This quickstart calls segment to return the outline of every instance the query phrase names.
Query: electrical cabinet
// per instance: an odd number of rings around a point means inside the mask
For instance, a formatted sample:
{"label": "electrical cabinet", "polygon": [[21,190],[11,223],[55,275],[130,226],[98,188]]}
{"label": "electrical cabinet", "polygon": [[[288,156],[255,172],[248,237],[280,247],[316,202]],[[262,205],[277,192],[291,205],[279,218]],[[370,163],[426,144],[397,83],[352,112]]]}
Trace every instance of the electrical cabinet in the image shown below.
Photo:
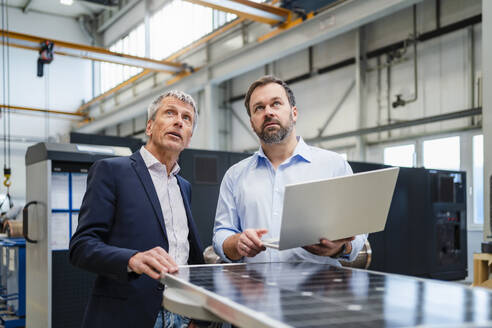
{"label": "electrical cabinet", "polygon": [[192,200],[191,204],[193,217],[197,227],[200,238],[204,248],[212,244],[213,228],[221,181],[228,168],[243,159],[250,156],[252,154],[243,153],[189,149],[185,149],[181,154],[178,163],[181,169],[179,174],[191,183],[192,187]]}
{"label": "electrical cabinet", "polygon": [[[381,232],[370,234],[369,239],[372,249],[372,262],[369,269],[379,271],[447,280],[458,280],[466,278],[467,272],[466,172],[401,167],[388,217],[385,230]],[[389,166],[378,164],[355,162],[349,162],[355,173],[383,168]]]}

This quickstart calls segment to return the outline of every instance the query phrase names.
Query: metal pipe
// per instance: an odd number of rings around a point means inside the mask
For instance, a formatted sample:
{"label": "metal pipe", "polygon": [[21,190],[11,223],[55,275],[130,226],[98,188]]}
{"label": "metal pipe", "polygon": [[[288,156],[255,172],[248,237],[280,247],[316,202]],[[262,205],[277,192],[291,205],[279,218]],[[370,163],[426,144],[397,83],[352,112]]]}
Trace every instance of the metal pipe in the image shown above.
{"label": "metal pipe", "polygon": [[[470,103],[471,109],[475,107],[475,55],[475,51],[474,26],[473,25],[469,28],[470,40],[470,80],[471,78],[470,85]],[[475,123],[475,117],[471,116],[471,124],[474,125]]]}
{"label": "metal pipe", "polygon": [[482,107],[483,105],[483,87],[482,77],[480,76],[477,80],[477,102],[479,107]]}
{"label": "metal pipe", "polygon": [[417,18],[416,5],[414,5],[413,8],[413,38],[414,60],[414,97],[405,101],[405,105],[406,104],[416,101],[418,98],[418,59],[417,44],[418,40],[417,31]]}
{"label": "metal pipe", "polygon": [[134,1],[129,2],[114,15],[100,26],[97,30],[98,34],[103,32],[116,22],[119,18],[125,14],[130,10],[136,5],[140,2],[138,0],[134,0]]}
{"label": "metal pipe", "polygon": [[257,136],[252,133],[250,128],[241,118],[233,109],[232,107],[228,106],[224,107],[226,108],[231,112],[233,116],[247,132],[255,141],[258,141]]}
{"label": "metal pipe", "polygon": [[84,15],[80,15],[82,16],[77,17],[77,21],[81,30],[85,36],[89,39],[89,42],[91,46],[94,46],[95,42],[95,40],[90,31],[88,30],[86,25],[85,24],[85,19]]}
{"label": "metal pipe", "polygon": [[22,10],[24,14],[27,14],[29,11],[32,4],[33,0],[28,0],[26,4],[25,5]]}
{"label": "metal pipe", "polygon": [[397,98],[396,101],[392,103],[393,109],[400,106],[404,106],[410,103],[415,102],[418,98],[418,67],[417,63],[418,57],[417,48],[417,44],[418,36],[417,38],[416,17],[417,16],[416,9],[416,4],[413,7],[413,33],[412,38],[414,54],[413,53],[414,71],[414,94],[412,98],[407,99],[403,99],[401,94],[396,95]]}
{"label": "metal pipe", "polygon": [[[390,66],[394,66],[394,65],[403,63],[409,60],[407,57],[403,57],[403,58],[394,59],[394,57],[391,62],[392,63],[383,63],[379,64],[375,67],[369,67],[367,70],[367,72],[371,72],[375,70],[387,68],[385,67]],[[379,56],[378,57],[379,59]]]}
{"label": "metal pipe", "polygon": [[[381,115],[382,107],[381,94],[382,86],[381,65],[381,58],[379,55],[377,58],[377,125],[381,125]],[[378,135],[378,141],[381,137],[380,133],[379,132]]]}
{"label": "metal pipe", "polygon": [[347,89],[340,100],[337,104],[334,109],[325,122],[319,130],[318,135],[317,137],[321,137],[329,124],[333,119],[340,109],[350,94],[353,89],[354,89],[356,82],[354,79]]}
{"label": "metal pipe", "polygon": [[308,65],[309,73],[312,74],[314,73],[314,51],[312,46],[308,48]]}
{"label": "metal pipe", "polygon": [[441,14],[441,2],[440,0],[436,0],[435,11],[436,18],[435,16],[436,22],[436,27],[438,30],[441,26],[441,20],[440,22]]}
{"label": "metal pipe", "polygon": [[[18,143],[33,143],[44,142],[48,140],[45,138],[29,136],[16,136],[11,135],[7,137],[7,139],[8,141]],[[4,137],[3,133],[1,136],[0,134],[0,139],[3,139]]]}
{"label": "metal pipe", "polygon": [[293,13],[289,10],[281,7],[277,7],[264,3],[260,3],[244,0],[184,0],[192,3],[212,8],[218,10],[234,14],[240,17],[243,17],[252,20],[273,25],[281,23],[289,22]]}
{"label": "metal pipe", "polygon": [[[391,65],[388,65],[387,68],[387,93],[387,123],[390,124],[391,122]],[[391,59],[389,59],[389,55],[387,55],[387,61],[391,62]]]}
{"label": "metal pipe", "polygon": [[392,130],[414,126],[425,124],[438,122],[472,116],[475,115],[480,115],[482,112],[482,107],[471,109],[432,116],[427,117],[419,119],[389,124],[386,125],[360,129],[327,136],[311,138],[304,141],[313,143],[344,138],[351,137]]}
{"label": "metal pipe", "polygon": [[52,110],[36,108],[34,108],[19,106],[8,105],[0,104],[0,108],[4,108],[8,110],[15,110],[32,111],[45,113],[50,114],[65,115],[81,117],[86,117],[86,115],[82,113],[66,112],[67,111]]}

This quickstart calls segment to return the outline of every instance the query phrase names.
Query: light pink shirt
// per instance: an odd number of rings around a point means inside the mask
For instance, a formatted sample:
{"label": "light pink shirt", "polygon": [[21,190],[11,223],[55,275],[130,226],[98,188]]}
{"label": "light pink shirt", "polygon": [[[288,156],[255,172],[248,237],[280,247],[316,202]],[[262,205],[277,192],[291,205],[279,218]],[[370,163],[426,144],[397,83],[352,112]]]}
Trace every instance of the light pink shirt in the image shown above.
{"label": "light pink shirt", "polygon": [[167,174],[166,166],[154,157],[145,147],[141,147],[140,153],[149,171],[159,200],[164,219],[169,246],[169,255],[175,260],[176,264],[181,265],[187,264],[189,253],[189,246],[188,237],[189,231],[186,213],[182,197],[176,176],[180,169],[179,164],[175,164],[169,176]]}

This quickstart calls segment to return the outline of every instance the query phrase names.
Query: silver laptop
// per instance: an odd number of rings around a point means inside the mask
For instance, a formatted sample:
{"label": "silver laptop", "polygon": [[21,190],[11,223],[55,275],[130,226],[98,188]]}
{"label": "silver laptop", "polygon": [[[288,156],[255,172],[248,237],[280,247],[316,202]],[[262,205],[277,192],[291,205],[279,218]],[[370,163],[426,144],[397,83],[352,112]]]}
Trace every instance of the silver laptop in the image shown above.
{"label": "silver laptop", "polygon": [[319,243],[320,238],[326,238],[331,241],[366,233],[378,232],[384,229],[399,171],[398,167],[383,169],[359,173],[348,176],[337,177],[324,180],[287,185],[285,189],[281,227],[280,240],[261,240],[265,246],[281,250]]}

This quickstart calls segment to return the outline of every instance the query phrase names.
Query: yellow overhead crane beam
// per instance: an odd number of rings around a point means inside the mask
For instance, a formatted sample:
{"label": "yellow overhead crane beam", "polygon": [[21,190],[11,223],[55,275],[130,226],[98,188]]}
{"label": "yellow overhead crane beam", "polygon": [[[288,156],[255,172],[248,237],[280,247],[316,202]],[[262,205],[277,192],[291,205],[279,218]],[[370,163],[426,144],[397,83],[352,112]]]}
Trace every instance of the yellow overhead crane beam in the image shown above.
{"label": "yellow overhead crane beam", "polygon": [[10,110],[14,110],[31,111],[44,113],[53,114],[63,115],[74,116],[85,118],[87,118],[85,114],[81,113],[70,112],[57,110],[53,110],[38,108],[27,107],[21,106],[10,105],[0,104],[0,108],[4,108]]}
{"label": "yellow overhead crane beam", "polygon": [[0,30],[0,44],[6,43],[10,46],[37,51],[39,51],[42,42],[51,41],[54,45],[53,51],[55,54],[71,56],[93,60],[107,62],[124,65],[139,67],[152,71],[172,73],[177,73],[184,70],[184,66],[179,63],[167,61],[162,61],[113,52],[103,48],[96,47],[49,39],[39,37],[5,30]]}
{"label": "yellow overhead crane beam", "polygon": [[222,11],[235,14],[240,17],[267,24],[274,25],[289,23],[292,18],[292,12],[289,10],[271,5],[262,3],[258,3],[246,0],[184,0],[192,3],[208,7]]}

